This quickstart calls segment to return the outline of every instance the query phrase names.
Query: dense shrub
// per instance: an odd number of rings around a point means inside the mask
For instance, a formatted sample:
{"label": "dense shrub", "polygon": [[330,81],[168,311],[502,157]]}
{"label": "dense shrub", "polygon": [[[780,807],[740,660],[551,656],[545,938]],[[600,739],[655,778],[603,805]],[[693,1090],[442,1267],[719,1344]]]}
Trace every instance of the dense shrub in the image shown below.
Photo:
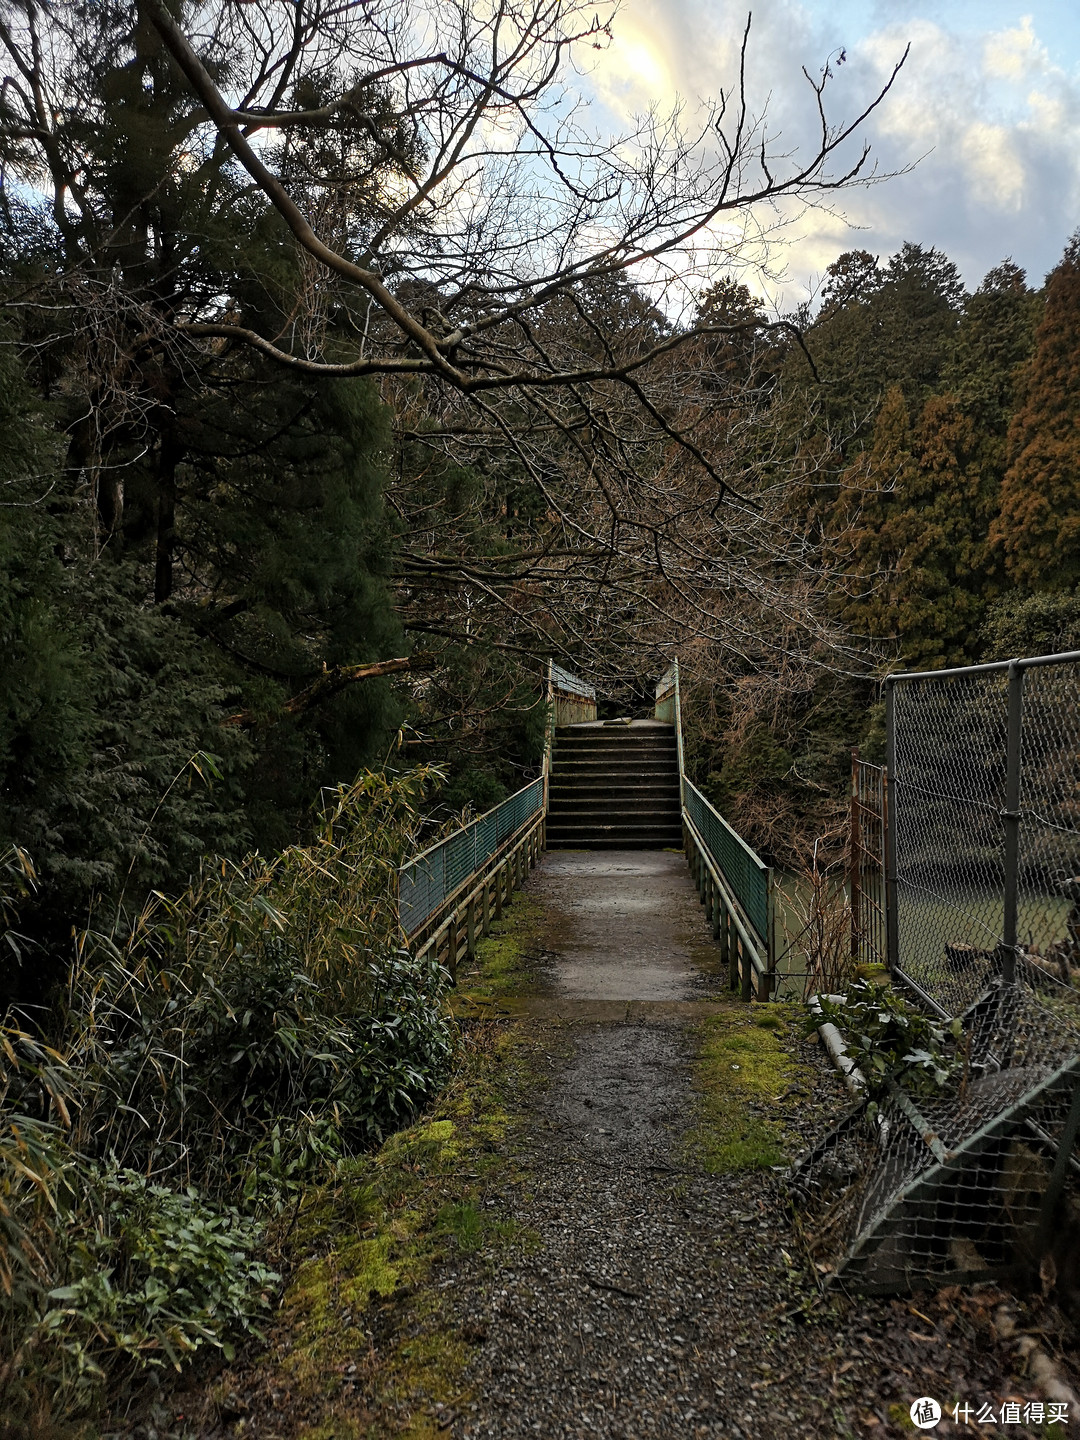
{"label": "dense shrub", "polygon": [[[83,1421],[144,1372],[180,1362],[204,1345],[225,1349],[254,1326],[277,1278],[257,1256],[262,1224],[313,1171],[371,1144],[414,1116],[444,1082],[454,1056],[454,1027],[444,1002],[446,971],[405,951],[396,924],[395,875],[419,825],[415,804],[430,780],[423,770],[392,778],[371,774],[327,794],[312,844],[236,863],[207,859],[191,886],[177,899],[158,894],[133,918],[116,915],[82,935],[69,982],[65,1033],[48,1046],[23,1022],[0,1031],[0,1410],[20,1434]],[[28,857],[11,851],[0,867],[0,922],[12,937],[20,896],[34,881]]]}

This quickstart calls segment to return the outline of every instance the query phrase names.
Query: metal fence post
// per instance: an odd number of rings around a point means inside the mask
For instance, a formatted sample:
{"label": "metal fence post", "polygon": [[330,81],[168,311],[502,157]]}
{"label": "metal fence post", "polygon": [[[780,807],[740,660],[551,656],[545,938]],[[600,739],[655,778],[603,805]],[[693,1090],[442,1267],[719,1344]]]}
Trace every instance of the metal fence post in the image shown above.
{"label": "metal fence post", "polygon": [[1021,765],[1024,669],[1014,660],[1008,670],[1007,759],[1005,807],[1002,813],[1004,832],[1003,863],[1004,867],[1003,882],[1002,976],[1005,984],[1011,984],[1015,977],[1017,934],[1018,872],[1020,815]]}
{"label": "metal fence post", "polygon": [[860,916],[861,850],[860,817],[859,750],[856,746],[852,751],[852,765],[849,852],[849,881],[851,930],[850,941],[852,961],[858,962],[860,958],[860,941],[861,937]]}
{"label": "metal fence post", "polygon": [[886,725],[886,762],[883,780],[883,801],[885,846],[886,952],[889,971],[899,970],[899,938],[896,859],[897,792],[896,785],[895,685],[892,677],[886,677],[885,684]]}

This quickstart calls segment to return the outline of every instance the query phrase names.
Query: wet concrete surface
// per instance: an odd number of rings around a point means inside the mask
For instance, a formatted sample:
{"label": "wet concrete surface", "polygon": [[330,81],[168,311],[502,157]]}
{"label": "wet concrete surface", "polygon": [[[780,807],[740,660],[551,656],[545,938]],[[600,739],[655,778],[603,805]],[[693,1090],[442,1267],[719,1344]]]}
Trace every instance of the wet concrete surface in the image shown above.
{"label": "wet concrete surface", "polygon": [[546,979],[552,998],[597,1001],[688,1001],[715,987],[715,982],[702,972],[715,957],[696,891],[683,854],[672,851],[557,851],[546,854],[538,875],[530,882],[529,892],[545,909],[543,944],[548,960]]}

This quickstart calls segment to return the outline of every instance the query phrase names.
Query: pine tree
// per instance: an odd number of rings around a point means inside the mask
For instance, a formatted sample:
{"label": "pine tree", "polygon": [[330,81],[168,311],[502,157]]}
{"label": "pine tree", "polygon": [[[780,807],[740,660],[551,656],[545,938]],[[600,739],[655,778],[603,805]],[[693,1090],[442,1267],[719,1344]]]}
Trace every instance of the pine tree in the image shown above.
{"label": "pine tree", "polygon": [[1080,582],[1080,232],[1071,239],[1061,262],[1049,276],[1045,294],[1045,310],[1035,335],[1034,352],[1024,379],[1022,399],[1008,432],[1009,466],[1002,485],[1001,510],[992,535],[1003,552],[1006,571],[1012,582],[1037,592],[1068,590]]}

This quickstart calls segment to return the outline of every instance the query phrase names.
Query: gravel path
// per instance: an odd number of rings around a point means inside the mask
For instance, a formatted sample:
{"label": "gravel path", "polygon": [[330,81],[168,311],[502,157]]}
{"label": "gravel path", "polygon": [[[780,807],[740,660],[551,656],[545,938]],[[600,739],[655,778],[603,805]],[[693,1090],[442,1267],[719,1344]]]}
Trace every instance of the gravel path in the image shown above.
{"label": "gravel path", "polygon": [[[486,1203],[532,1233],[536,1243],[495,1273],[463,1265],[443,1276],[447,1321],[476,1346],[466,1379],[473,1398],[460,1412],[442,1411],[439,1426],[461,1440],[598,1436],[610,1440],[789,1440],[882,1440],[916,1433],[905,1415],[912,1399],[929,1393],[981,1402],[1037,1396],[1016,1373],[1015,1352],[995,1334],[990,1316],[1001,1297],[990,1288],[923,1299],[821,1299],[798,1250],[777,1176],[767,1170],[718,1176],[700,1173],[684,1140],[698,1110],[690,1065],[702,1016],[731,1002],[718,988],[715,955],[683,857],[665,852],[579,853],[549,854],[528,888],[545,912],[540,939],[540,995],[515,1006],[552,1073],[548,1088],[532,1095],[522,1156],[529,1182],[489,1196]],[[847,1096],[817,1047],[799,1043],[799,1090],[786,1108],[796,1152],[847,1106]],[[935,1434],[1025,1437],[1043,1433],[1025,1426],[955,1425],[946,1418]]]}
{"label": "gravel path", "polygon": [[[820,1294],[784,1203],[781,1176],[769,1170],[707,1175],[691,1134],[703,1119],[694,1066],[707,1016],[709,1033],[777,1055],[753,1022],[783,1014],[730,1000],[684,858],[669,852],[550,853],[529,881],[532,993],[503,1002],[477,1001],[479,1027],[515,1026],[512,1057],[493,1093],[513,1117],[510,1140],[484,1141],[499,1154],[489,1170],[474,1149],[468,1172],[424,1175],[423,1162],[392,1159],[411,1182],[388,1190],[371,1214],[316,1229],[300,1248],[295,1289],[288,1292],[267,1338],[172,1402],[173,1424],[127,1430],[141,1440],[380,1440],[383,1436],[574,1440],[901,1440],[914,1434],[907,1411],[918,1395],[995,1407],[1041,1399],[1025,1371],[1023,1331],[1050,1351],[1075,1353],[1076,1336],[1049,1299],[1035,1297],[1014,1309],[1016,1332],[998,1333],[1003,1294],[990,1286],[891,1300]],[[781,1120],[791,1156],[813,1143],[849,1102],[834,1070],[791,1021],[784,1041],[793,1081],[726,1081],[736,1112],[749,1123]],[[505,1238],[488,1246],[439,1242],[411,1279],[364,1294],[368,1245],[403,1265],[418,1254],[404,1213],[430,1184],[429,1204],[484,1215],[479,1229]],[[945,1420],[933,1435],[1042,1440],[1071,1433],[1067,1428]],[[733,1111],[720,1105],[717,1124],[731,1128]]]}
{"label": "gravel path", "polygon": [[508,1193],[498,1202],[539,1238],[534,1254],[498,1276],[494,1290],[464,1288],[456,1317],[467,1333],[484,1338],[469,1377],[481,1399],[453,1424],[456,1436],[652,1436],[820,1436],[820,1407],[789,1397],[779,1412],[767,1392],[786,1361],[772,1350],[768,1324],[797,1298],[772,1174],[713,1177],[694,1172],[683,1138],[697,1108],[689,1064],[694,1040],[688,1029],[716,999],[715,959],[684,859],[668,852],[569,853],[549,855],[529,889],[544,907],[545,999],[527,1006],[536,1041],[562,1052],[553,1083],[536,1105],[523,1157],[532,1178],[529,1194]]}

